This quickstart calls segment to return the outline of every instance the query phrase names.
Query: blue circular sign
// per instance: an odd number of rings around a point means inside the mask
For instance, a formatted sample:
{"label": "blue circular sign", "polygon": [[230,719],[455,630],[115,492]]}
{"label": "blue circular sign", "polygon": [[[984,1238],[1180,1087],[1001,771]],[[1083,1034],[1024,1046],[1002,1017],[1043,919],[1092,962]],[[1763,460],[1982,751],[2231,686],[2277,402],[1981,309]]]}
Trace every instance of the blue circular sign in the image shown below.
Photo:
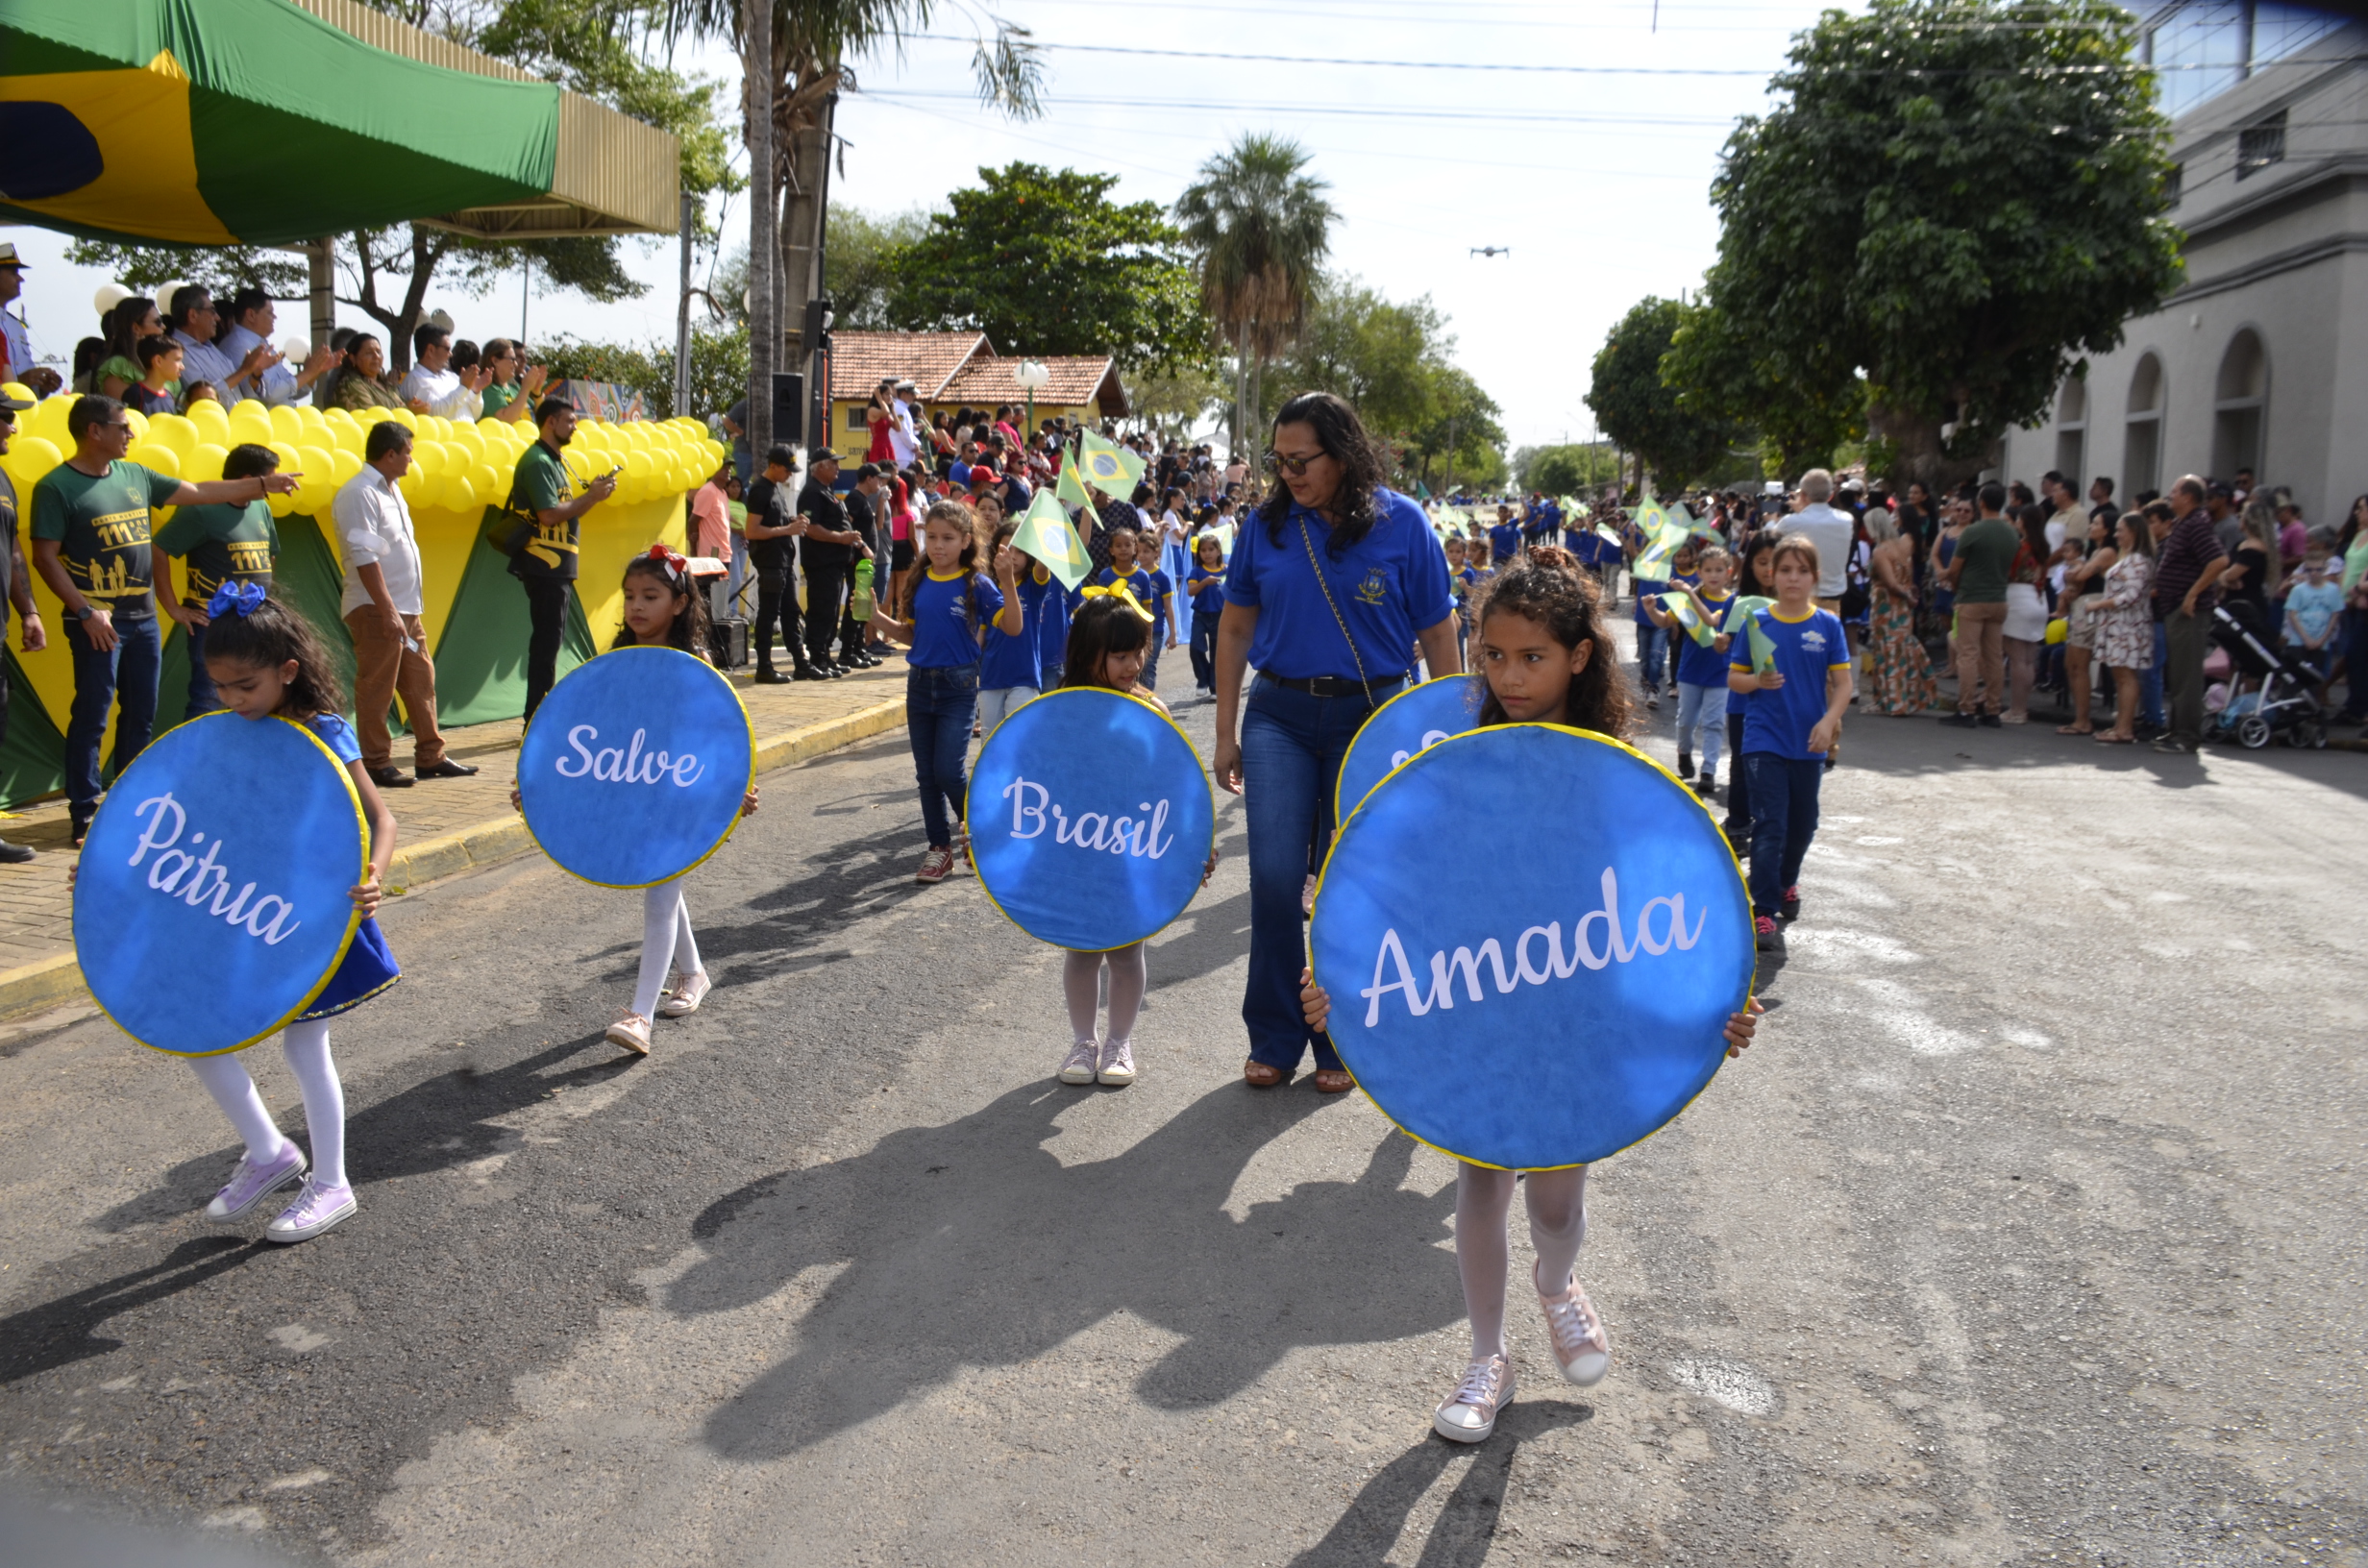
{"label": "blue circular sign", "polygon": [[754,737],[747,710],[727,678],[696,656],[664,648],[628,648],[604,654],[569,672],[540,704],[524,739],[516,776],[530,834],[556,865],[585,881],[613,888],[648,887],[679,876],[714,853],[736,827],[754,769]]}
{"label": "blue circular sign", "polygon": [[1062,689],[1033,699],[1002,721],[982,748],[969,783],[968,827],[973,857],[981,884],[999,911],[1032,936],[1066,948],[1099,952],[1149,938],[1178,917],[1198,890],[1214,842],[1215,802],[1207,772],[1185,734],[1158,708],[1107,688]]}
{"label": "blue circular sign", "polygon": [[81,855],[73,899],[73,940],[86,982],[102,1011],[134,1040],[175,1055],[201,1056],[238,1050],[269,1035],[308,1006],[335,971],[360,920],[349,892],[367,874],[367,825],[348,769],[303,725],[282,719],[248,720],[221,711],[177,726],[156,739],[115,782],[93,819]]}
{"label": "blue circular sign", "polygon": [[[1548,724],[1495,726],[1452,738],[1412,758],[1370,795],[1335,838],[1319,888],[1310,932],[1313,971],[1331,997],[1330,1036],[1345,1066],[1387,1116],[1414,1137],[1471,1163],[1517,1169],[1553,1168],[1597,1161],[1644,1138],[1672,1118],[1706,1086],[1723,1059],[1725,1019],[1745,1004],[1754,970],[1753,927],[1741,870],[1702,802],[1649,758],[1602,735]],[[1517,854],[1475,855],[1464,837],[1442,828],[1513,798],[1548,830],[1525,838]]]}
{"label": "blue circular sign", "polygon": [[1485,689],[1476,676],[1459,674],[1441,677],[1402,691],[1375,709],[1358,730],[1344,759],[1334,796],[1336,823],[1344,821],[1383,779],[1412,757],[1452,736],[1469,731],[1477,724]]}

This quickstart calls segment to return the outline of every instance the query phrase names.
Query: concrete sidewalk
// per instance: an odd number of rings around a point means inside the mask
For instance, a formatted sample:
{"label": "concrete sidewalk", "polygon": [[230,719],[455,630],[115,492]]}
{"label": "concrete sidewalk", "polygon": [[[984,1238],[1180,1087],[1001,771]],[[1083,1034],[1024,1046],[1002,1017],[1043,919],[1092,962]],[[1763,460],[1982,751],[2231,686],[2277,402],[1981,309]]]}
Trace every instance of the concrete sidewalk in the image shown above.
{"label": "concrete sidewalk", "polygon": [[[514,719],[447,731],[448,755],[482,770],[472,779],[431,781],[382,792],[399,823],[397,850],[386,882],[392,894],[533,849],[523,821],[508,803],[524,724]],[[38,858],[22,867],[0,867],[0,1018],[70,1000],[85,989],[72,945],[69,870],[78,854],[69,845],[66,805],[62,798],[44,801],[0,819],[0,838],[36,847]],[[899,658],[886,666],[832,681],[755,686],[748,670],[732,674],[755,727],[760,774],[903,724],[903,663]],[[396,738],[396,764],[408,767],[408,740]]]}

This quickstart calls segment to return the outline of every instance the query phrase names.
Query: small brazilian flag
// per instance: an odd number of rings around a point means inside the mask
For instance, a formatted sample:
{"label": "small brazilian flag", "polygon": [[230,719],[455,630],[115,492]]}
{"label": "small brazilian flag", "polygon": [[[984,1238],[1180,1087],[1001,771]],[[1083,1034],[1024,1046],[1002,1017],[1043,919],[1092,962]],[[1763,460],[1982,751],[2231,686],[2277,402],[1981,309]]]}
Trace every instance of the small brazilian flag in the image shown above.
{"label": "small brazilian flag", "polygon": [[1709,647],[1714,640],[1716,633],[1697,613],[1690,599],[1683,593],[1668,593],[1658,596],[1664,610],[1671,616],[1698,646]]}
{"label": "small brazilian flag", "polygon": [[1012,548],[1042,562],[1069,592],[1074,592],[1092,572],[1092,561],[1057,499],[1051,494],[1039,489],[1012,536]]}
{"label": "small brazilian flag", "polygon": [[1084,481],[1115,499],[1127,500],[1143,478],[1146,464],[1139,456],[1089,430],[1080,432],[1080,461]]}
{"label": "small brazilian flag", "polygon": [[1739,598],[1732,602],[1727,615],[1727,624],[1733,625],[1739,615],[1746,633],[1750,667],[1754,673],[1765,673],[1773,668],[1774,645],[1762,628],[1759,613],[1772,606],[1774,600],[1765,597],[1748,596]]}
{"label": "small brazilian flag", "polygon": [[1088,507],[1092,506],[1092,497],[1079,478],[1074,460],[1065,458],[1060,470],[1054,492],[1059,502],[1072,506]]}

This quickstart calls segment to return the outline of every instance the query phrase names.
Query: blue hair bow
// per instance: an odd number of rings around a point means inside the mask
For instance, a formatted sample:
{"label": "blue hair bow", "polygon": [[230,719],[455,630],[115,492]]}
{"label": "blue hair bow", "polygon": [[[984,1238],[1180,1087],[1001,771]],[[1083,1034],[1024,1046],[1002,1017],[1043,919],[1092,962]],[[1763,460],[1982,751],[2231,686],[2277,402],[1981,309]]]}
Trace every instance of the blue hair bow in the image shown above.
{"label": "blue hair bow", "polygon": [[209,618],[219,618],[234,614],[243,618],[264,603],[267,597],[266,592],[259,584],[228,580],[217,588],[207,605]]}

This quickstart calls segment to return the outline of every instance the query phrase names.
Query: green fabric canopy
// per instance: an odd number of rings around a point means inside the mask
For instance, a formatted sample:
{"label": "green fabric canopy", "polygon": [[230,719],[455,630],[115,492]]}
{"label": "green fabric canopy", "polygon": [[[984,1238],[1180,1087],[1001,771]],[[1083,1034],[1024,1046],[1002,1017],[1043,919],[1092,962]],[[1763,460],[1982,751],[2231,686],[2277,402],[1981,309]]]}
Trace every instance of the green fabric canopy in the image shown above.
{"label": "green fabric canopy", "polygon": [[411,61],[379,50],[284,0],[6,0],[0,20],[0,217],[111,240],[276,244],[544,195],[552,190],[557,155],[560,89],[552,84],[498,80]]}

